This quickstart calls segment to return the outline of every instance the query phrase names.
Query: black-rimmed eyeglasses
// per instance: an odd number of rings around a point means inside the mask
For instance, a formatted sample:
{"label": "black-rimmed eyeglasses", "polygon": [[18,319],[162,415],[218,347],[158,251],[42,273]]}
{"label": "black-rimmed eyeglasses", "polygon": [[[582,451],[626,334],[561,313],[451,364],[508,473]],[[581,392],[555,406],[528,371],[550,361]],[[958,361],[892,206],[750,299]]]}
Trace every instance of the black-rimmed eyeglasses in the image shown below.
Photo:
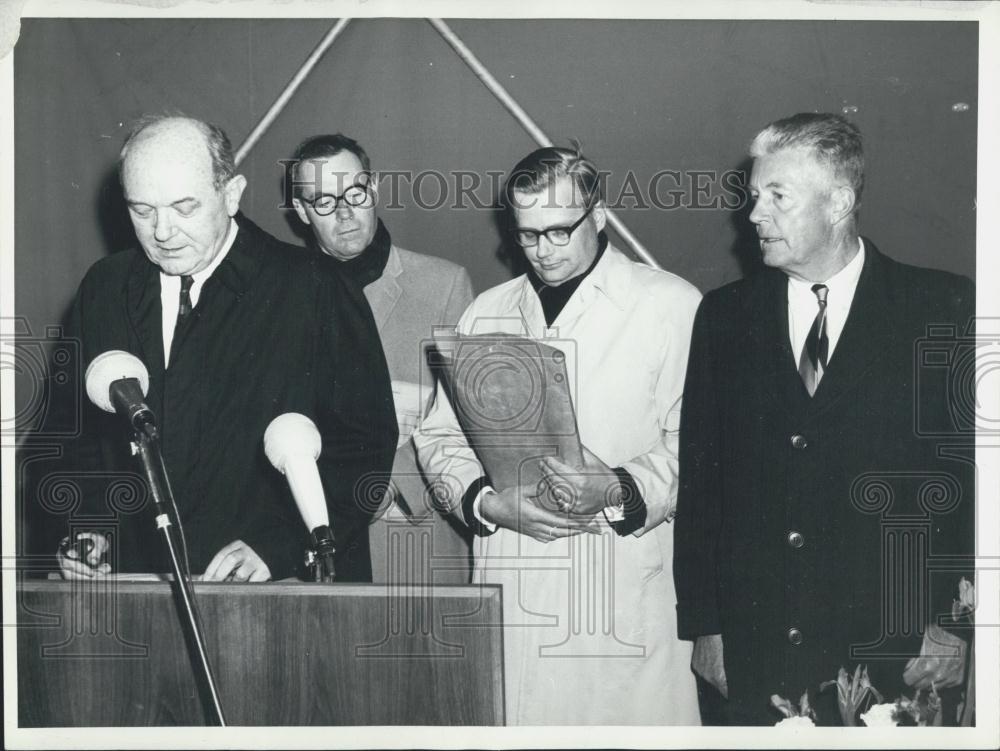
{"label": "black-rimmed eyeglasses", "polygon": [[554,246],[565,246],[569,243],[572,233],[579,227],[594,208],[593,203],[578,220],[571,225],[551,227],[544,230],[520,229],[515,229],[513,233],[516,242],[522,247],[533,247],[537,245],[542,235]]}
{"label": "black-rimmed eyeglasses", "polygon": [[310,199],[302,197],[299,198],[303,203],[308,204],[319,216],[327,216],[336,211],[341,202],[352,208],[365,206],[372,200],[372,193],[369,183],[359,183],[351,184],[340,196],[333,194],[320,194]]}

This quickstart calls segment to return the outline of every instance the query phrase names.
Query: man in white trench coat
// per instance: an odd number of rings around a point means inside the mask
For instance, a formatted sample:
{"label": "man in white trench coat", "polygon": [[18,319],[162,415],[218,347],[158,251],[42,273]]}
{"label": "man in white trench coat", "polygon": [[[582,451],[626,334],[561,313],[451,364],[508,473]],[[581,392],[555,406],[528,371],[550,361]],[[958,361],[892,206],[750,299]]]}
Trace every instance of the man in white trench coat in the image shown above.
{"label": "man in white trench coat", "polygon": [[541,485],[495,491],[459,425],[443,385],[439,385],[431,411],[414,437],[421,467],[454,513],[476,532],[474,582],[503,585],[506,720],[511,725],[698,725],[699,719],[695,685],[690,668],[691,646],[676,637],[672,560],[679,418],[691,329],[700,294],[692,285],[672,274],[635,263],[606,241],[605,211],[597,168],[575,150],[543,147],[524,158],[510,174],[503,194],[512,233],[531,265],[527,273],[478,295],[457,324],[459,334],[508,333],[544,342],[564,353],[584,458],[583,467],[572,467],[551,456],[541,460]]}

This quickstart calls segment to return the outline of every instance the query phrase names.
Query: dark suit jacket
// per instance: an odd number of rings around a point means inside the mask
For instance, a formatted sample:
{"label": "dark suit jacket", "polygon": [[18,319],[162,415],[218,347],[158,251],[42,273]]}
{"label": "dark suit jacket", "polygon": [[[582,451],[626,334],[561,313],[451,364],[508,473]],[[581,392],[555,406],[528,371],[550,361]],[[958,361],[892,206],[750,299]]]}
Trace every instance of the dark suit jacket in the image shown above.
{"label": "dark suit jacket", "polygon": [[[396,427],[387,368],[370,310],[359,288],[341,278],[334,266],[273,238],[240,215],[238,235],[228,255],[205,284],[191,318],[175,335],[169,368],[165,370],[162,344],[159,270],[138,250],[116,253],[94,264],[80,285],[71,325],[81,340],[84,366],[104,350],[121,349],[139,356],[150,372],[148,403],[158,418],[164,456],[186,536],[192,573],[201,573],[221,546],[242,538],[266,561],[275,580],[291,575],[302,559],[307,533],[284,479],[267,461],[262,448],[263,431],[275,416],[294,410],[314,419],[325,442],[319,464],[336,539],[338,572],[343,580],[371,580],[366,528],[390,473],[395,446]],[[100,477],[85,489],[83,506],[70,520],[72,527],[105,526],[117,541],[112,564],[118,571],[164,571],[169,569],[153,520],[152,501],[139,497],[130,504],[115,503]],[[84,439],[72,455],[80,473],[140,471],[136,460],[127,455],[128,434],[119,419],[88,405],[83,418]]]}
{"label": "dark suit jacket", "polygon": [[[731,708],[739,723],[774,723],[768,708],[771,693],[797,701],[807,687],[814,695],[820,682],[836,678],[838,668],[868,664],[875,686],[893,699],[901,688],[903,660],[918,653],[923,625],[950,606],[964,560],[945,557],[973,553],[974,493],[970,426],[956,425],[947,376],[974,310],[974,286],[963,277],[893,262],[866,240],[866,259],[846,325],[814,398],[809,397],[798,374],[788,336],[786,276],[773,268],[705,295],[696,317],[682,411],[679,490],[674,567],[681,638],[722,632]],[[928,342],[929,325],[957,326]],[[928,359],[920,353],[929,348],[943,351],[946,358]]]}

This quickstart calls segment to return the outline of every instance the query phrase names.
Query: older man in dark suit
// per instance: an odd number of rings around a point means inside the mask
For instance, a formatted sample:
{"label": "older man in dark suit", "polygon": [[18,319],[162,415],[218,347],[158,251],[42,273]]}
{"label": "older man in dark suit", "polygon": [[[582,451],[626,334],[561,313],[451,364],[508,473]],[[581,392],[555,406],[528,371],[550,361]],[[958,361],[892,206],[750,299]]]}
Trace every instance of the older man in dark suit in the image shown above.
{"label": "older man in dark suit", "polygon": [[[121,151],[120,172],[129,212],[141,248],[113,254],[97,262],[82,281],[73,312],[73,333],[80,338],[85,363],[108,350],[125,350],[143,361],[149,372],[148,403],[159,419],[162,450],[186,536],[191,571],[212,580],[264,581],[292,576],[303,556],[307,532],[281,475],[267,463],[262,447],[263,434],[271,419],[285,412],[302,412],[315,421],[325,442],[319,461],[337,549],[337,569],[341,581],[371,581],[366,528],[380,496],[378,479],[362,490],[367,480],[388,475],[397,433],[388,374],[372,316],[358,286],[342,279],[339,269],[274,239],[237,212],[246,180],[235,172],[229,141],[220,128],[187,117],[155,117],[140,122]],[[94,577],[112,571],[161,572],[170,570],[151,513],[135,508],[108,507],[95,479],[136,466],[128,453],[128,432],[113,417],[90,407],[84,416],[84,436],[70,460],[86,490],[83,506],[70,522],[76,533],[93,541],[87,556],[72,548],[58,554],[65,577]]]}
{"label": "older man in dark suit", "polygon": [[[801,114],[773,123],[757,135],[750,149],[754,162],[749,187],[765,270],[706,295],[697,314],[683,400],[675,561],[680,636],[695,640],[693,669],[729,697],[727,721],[736,724],[774,723],[768,700],[773,693],[796,700],[808,689],[815,703],[820,682],[836,678],[838,668],[866,664],[876,687],[894,699],[905,686],[955,686],[963,679],[964,641],[936,625],[938,616],[947,610],[959,579],[955,566],[973,553],[974,488],[968,433],[942,441],[920,434],[914,416],[948,425],[951,407],[946,388],[935,394],[917,393],[916,348],[932,326],[949,326],[961,336],[974,313],[974,285],[965,277],[896,263],[857,232],[864,171],[861,137],[856,127],[838,115]],[[838,722],[836,709],[819,719]]]}

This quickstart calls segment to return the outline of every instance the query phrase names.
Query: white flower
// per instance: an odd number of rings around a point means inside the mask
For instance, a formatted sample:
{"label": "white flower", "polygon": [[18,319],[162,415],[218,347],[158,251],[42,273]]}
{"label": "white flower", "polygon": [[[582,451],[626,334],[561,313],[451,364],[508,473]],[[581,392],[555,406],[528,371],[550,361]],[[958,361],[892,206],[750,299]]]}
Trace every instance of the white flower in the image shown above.
{"label": "white flower", "polygon": [[973,584],[963,577],[962,577],[959,584],[959,603],[970,610],[974,610],[976,606],[975,593],[975,588]]}
{"label": "white flower", "polygon": [[784,727],[788,728],[803,727],[814,727],[815,724],[811,718],[807,716],[794,716],[792,717],[787,717],[776,723],[775,727]]}
{"label": "white flower", "polygon": [[897,722],[893,716],[897,708],[895,703],[874,704],[867,712],[861,714],[860,718],[865,725],[869,727],[875,727],[896,726]]}
{"label": "white flower", "polygon": [[959,600],[953,600],[952,607],[952,617],[953,621],[958,621],[961,616],[974,612],[976,606],[974,585],[963,576],[958,584],[959,594]]}

